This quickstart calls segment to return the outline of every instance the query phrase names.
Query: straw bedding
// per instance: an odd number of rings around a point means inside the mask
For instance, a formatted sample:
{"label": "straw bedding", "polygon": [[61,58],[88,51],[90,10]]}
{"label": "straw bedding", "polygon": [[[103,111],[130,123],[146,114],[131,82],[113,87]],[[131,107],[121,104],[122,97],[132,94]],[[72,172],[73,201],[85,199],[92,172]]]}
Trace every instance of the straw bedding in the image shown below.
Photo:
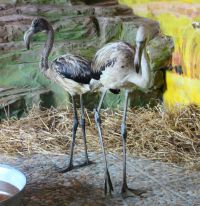
{"label": "straw bedding", "polygon": [[[127,123],[128,136],[127,139],[127,153],[152,159],[156,159],[167,162],[177,164],[184,167],[196,170],[200,170],[200,108],[192,105],[187,107],[177,109],[173,111],[164,111],[161,105],[151,108],[134,108],[128,110]],[[58,110],[54,108],[42,111],[34,107],[25,117],[18,120],[14,119],[4,120],[0,123],[0,153],[13,154],[18,154],[26,156],[36,153],[49,153],[60,154],[69,152],[71,137],[71,133],[73,117],[72,110]],[[118,153],[122,153],[122,143],[120,133],[120,126],[123,113],[119,110],[102,110],[101,114],[104,139],[106,147],[109,152]],[[89,151],[100,151],[98,137],[92,112],[86,110],[86,128],[88,147]],[[81,128],[77,130],[76,152],[83,150],[83,142],[81,136]]]}

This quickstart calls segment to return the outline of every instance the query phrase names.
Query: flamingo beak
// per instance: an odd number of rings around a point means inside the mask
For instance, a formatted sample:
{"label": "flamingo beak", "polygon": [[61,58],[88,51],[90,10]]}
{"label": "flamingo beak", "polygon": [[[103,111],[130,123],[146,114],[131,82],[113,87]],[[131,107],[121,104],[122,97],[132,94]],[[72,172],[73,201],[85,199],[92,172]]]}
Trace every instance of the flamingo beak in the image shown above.
{"label": "flamingo beak", "polygon": [[145,46],[145,42],[136,42],[135,54],[134,61],[134,66],[137,73],[139,73],[139,72],[141,65],[141,59],[143,50]]}
{"label": "flamingo beak", "polygon": [[30,41],[32,36],[35,32],[34,33],[34,29],[35,28],[31,27],[25,32],[24,37],[24,39],[25,45],[28,51],[30,48]]}
{"label": "flamingo beak", "polygon": [[137,33],[136,34],[136,46],[135,51],[134,66],[137,73],[139,72],[141,65],[141,59],[143,50],[145,47],[147,39],[148,33],[145,27],[144,26],[140,26],[138,29]]}

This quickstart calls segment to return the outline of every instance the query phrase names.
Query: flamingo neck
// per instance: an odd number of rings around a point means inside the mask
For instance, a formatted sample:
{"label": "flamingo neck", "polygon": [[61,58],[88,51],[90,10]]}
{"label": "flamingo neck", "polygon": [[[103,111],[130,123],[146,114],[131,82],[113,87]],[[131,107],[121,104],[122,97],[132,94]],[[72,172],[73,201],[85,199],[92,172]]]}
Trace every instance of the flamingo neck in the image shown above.
{"label": "flamingo neck", "polygon": [[[136,50],[134,58],[134,67],[135,67],[131,73],[128,77],[128,81],[134,84],[140,88],[146,90],[150,88],[152,83],[152,76],[150,68],[149,63],[148,55],[146,51],[146,44],[149,40],[149,31],[146,27],[142,26],[140,26],[137,31],[136,38]],[[140,73],[136,73],[138,72],[134,70],[136,69],[137,71],[139,68]]]}
{"label": "flamingo neck", "polygon": [[142,52],[141,56],[140,71],[142,72],[138,73],[134,70],[130,75],[129,74],[128,81],[134,84],[140,88],[145,90],[150,88],[151,86],[152,81],[152,77],[150,69],[148,60],[148,56],[146,52],[146,51],[145,47]]}
{"label": "flamingo neck", "polygon": [[42,72],[46,71],[49,67],[48,62],[48,58],[53,46],[54,40],[54,32],[52,27],[49,23],[47,33],[47,39],[44,45],[43,52],[42,50],[42,55],[40,63],[40,68],[42,71]]}

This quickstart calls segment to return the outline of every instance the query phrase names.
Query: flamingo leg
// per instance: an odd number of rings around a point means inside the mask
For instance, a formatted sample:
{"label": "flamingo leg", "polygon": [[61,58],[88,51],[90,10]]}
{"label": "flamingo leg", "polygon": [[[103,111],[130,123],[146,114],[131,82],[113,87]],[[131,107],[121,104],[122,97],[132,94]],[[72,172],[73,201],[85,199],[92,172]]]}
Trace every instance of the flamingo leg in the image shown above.
{"label": "flamingo leg", "polygon": [[126,143],[127,135],[126,122],[127,112],[128,100],[129,92],[127,89],[125,92],[125,99],[123,115],[121,127],[121,133],[123,144],[123,178],[122,185],[121,194],[126,197],[135,195],[139,196],[143,196],[141,195],[147,191],[144,190],[132,189],[128,187],[127,183],[126,166]]}
{"label": "flamingo leg", "polygon": [[112,183],[108,169],[106,154],[105,150],[104,145],[102,134],[101,124],[100,111],[102,104],[103,101],[107,91],[104,91],[102,94],[98,107],[95,109],[94,110],[95,114],[95,118],[96,126],[98,130],[99,138],[99,142],[101,146],[104,158],[105,168],[105,174],[104,179],[105,177],[104,190],[106,196],[108,189],[109,191],[110,196],[113,189]]}
{"label": "flamingo leg", "polygon": [[70,148],[70,158],[68,167],[61,170],[59,171],[62,173],[68,172],[69,171],[75,168],[73,165],[73,157],[75,142],[76,137],[76,133],[78,126],[79,122],[78,124],[78,116],[76,106],[75,100],[73,95],[72,97],[73,112],[74,116],[73,123],[72,136],[72,140]]}
{"label": "flamingo leg", "polygon": [[82,130],[83,138],[84,145],[85,157],[85,162],[80,166],[85,166],[89,165],[93,163],[94,162],[90,161],[89,160],[87,149],[86,133],[85,130],[85,115],[84,108],[83,99],[82,95],[80,95],[80,99],[81,113],[81,118],[80,122]]}
{"label": "flamingo leg", "polygon": [[127,110],[128,100],[128,91],[126,91],[125,94],[125,100],[124,109],[122,121],[121,128],[121,134],[123,142],[123,179],[122,188],[121,192],[124,193],[128,187],[127,185],[126,168],[126,140],[127,136],[126,123]]}

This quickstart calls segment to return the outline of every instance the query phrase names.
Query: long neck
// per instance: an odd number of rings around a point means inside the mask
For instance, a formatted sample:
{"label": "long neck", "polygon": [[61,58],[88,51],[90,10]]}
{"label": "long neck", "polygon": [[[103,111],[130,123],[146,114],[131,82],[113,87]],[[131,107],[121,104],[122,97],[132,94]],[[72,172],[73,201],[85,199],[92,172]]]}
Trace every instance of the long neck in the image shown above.
{"label": "long neck", "polygon": [[47,39],[44,46],[42,53],[42,55],[40,63],[40,68],[43,72],[47,70],[49,68],[48,63],[48,57],[52,49],[54,40],[54,33],[53,29],[51,25],[48,25],[47,35]]}
{"label": "long neck", "polygon": [[128,81],[134,84],[140,88],[143,89],[149,89],[151,86],[152,81],[152,77],[148,61],[148,57],[146,52],[146,48],[143,48],[143,50],[141,54],[140,71],[142,72],[138,73],[134,70],[133,71],[129,76],[128,79]]}

